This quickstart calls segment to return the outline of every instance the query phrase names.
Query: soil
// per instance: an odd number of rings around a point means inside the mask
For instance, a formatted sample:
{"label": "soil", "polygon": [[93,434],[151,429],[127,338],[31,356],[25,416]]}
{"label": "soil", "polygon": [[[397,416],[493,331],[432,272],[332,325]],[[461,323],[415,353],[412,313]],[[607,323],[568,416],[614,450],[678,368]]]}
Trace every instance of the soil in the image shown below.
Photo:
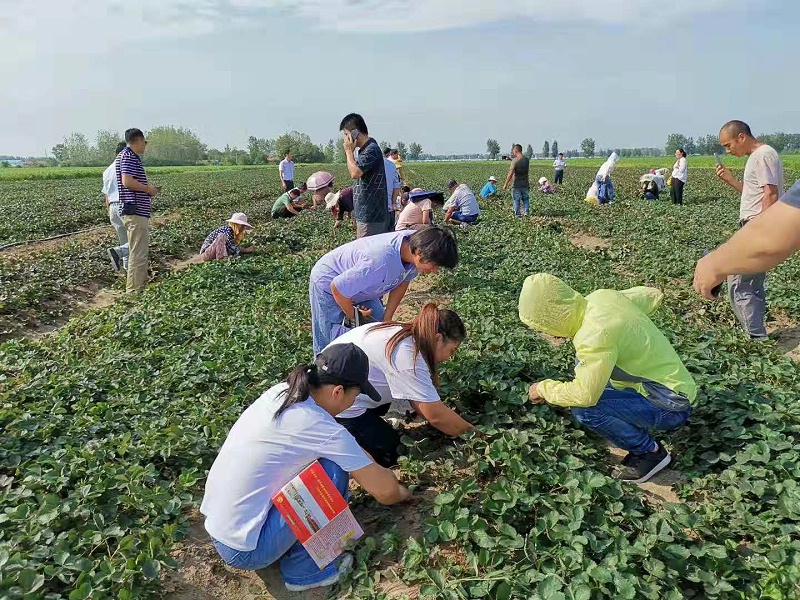
{"label": "soil", "polygon": [[570,241],[574,246],[591,251],[595,251],[601,249],[611,248],[611,242],[608,240],[601,237],[583,234],[578,234],[571,237]]}
{"label": "soil", "polygon": [[767,330],[770,338],[775,340],[778,347],[783,354],[788,358],[796,362],[800,362],[800,327],[786,314],[781,311],[771,312],[772,319],[767,324]]}
{"label": "soil", "polygon": [[[645,492],[646,496],[661,502],[677,503],[681,503],[682,501],[673,490],[673,486],[685,480],[684,475],[678,471],[667,468],[660,472],[647,482],[638,486]],[[619,463],[626,454],[624,450],[616,447],[610,446],[609,451],[615,463]]]}

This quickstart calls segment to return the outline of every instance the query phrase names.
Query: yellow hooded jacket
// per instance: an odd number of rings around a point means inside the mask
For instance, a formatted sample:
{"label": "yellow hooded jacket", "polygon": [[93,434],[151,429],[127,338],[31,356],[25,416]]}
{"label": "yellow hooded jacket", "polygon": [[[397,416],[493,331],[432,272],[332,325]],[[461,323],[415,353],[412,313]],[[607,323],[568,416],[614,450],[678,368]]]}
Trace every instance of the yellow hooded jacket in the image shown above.
{"label": "yellow hooded jacket", "polygon": [[648,317],[660,304],[664,294],[655,288],[637,287],[620,291],[605,289],[598,290],[584,297],[556,277],[545,273],[538,273],[525,279],[519,302],[519,318],[532,329],[554,336],[572,338],[576,353],[575,379],[570,382],[547,380],[538,383],[539,394],[550,404],[568,407],[590,407],[597,403],[609,381],[617,389],[631,388],[670,410],[685,410],[696,397],[696,384],[669,341]]}

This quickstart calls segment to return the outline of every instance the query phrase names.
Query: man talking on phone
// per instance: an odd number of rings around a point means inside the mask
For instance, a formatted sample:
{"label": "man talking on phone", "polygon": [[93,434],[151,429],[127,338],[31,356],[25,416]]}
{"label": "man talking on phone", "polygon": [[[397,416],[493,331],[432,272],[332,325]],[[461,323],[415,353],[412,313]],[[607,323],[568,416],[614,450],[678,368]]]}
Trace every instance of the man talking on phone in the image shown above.
{"label": "man talking on phone", "polygon": [[388,228],[387,184],[382,150],[374,138],[369,137],[367,126],[362,116],[354,112],[344,117],[339,125],[344,137],[343,146],[345,152],[348,170],[353,180],[353,195],[354,213],[357,225],[357,238],[386,233]]}

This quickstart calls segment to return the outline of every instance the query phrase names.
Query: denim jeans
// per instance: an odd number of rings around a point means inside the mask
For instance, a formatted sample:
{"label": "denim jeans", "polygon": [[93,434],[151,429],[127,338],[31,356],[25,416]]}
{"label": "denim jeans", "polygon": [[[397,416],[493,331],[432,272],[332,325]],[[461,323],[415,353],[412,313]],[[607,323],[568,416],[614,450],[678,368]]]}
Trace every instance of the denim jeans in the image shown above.
{"label": "denim jeans", "polygon": [[564,170],[556,170],[555,172],[554,183],[557,184],[562,184],[563,182]]}
{"label": "denim jeans", "polygon": [[529,214],[529,190],[522,188],[513,188],[512,191],[513,204],[515,216],[520,217],[520,204],[522,204],[525,216]]}
{"label": "denim jeans", "polygon": [[[332,294],[321,289],[313,278],[309,284],[309,296],[311,309],[313,346],[314,357],[325,348],[336,337],[342,333],[342,325],[345,315],[341,308],[334,299]],[[383,321],[384,307],[379,299],[372,299],[358,303],[362,307],[372,310],[372,319],[376,321]]]}
{"label": "denim jeans", "polygon": [[[265,522],[259,535],[256,548],[250,551],[242,551],[231,548],[212,537],[212,541],[220,556],[229,566],[245,570],[256,570],[264,568],[279,560],[279,568],[284,581],[289,584],[304,585],[320,582],[334,575],[338,569],[336,560],[321,570],[299,541],[277,509],[273,506],[269,511]],[[335,463],[320,457],[319,462],[332,480],[339,492],[347,499],[348,493],[349,474]]]}
{"label": "denim jeans", "polygon": [[656,443],[649,430],[670,430],[678,428],[687,421],[691,413],[691,408],[684,411],[670,411],[659,407],[634,390],[630,389],[617,390],[608,384],[596,406],[585,408],[574,408],[571,413],[579,423],[609,440],[616,446],[631,453],[642,453],[651,451]]}
{"label": "denim jeans", "polygon": [[464,215],[459,211],[454,211],[451,215],[451,219],[459,222],[466,223],[475,223],[478,219],[479,215],[475,214],[471,215]]}

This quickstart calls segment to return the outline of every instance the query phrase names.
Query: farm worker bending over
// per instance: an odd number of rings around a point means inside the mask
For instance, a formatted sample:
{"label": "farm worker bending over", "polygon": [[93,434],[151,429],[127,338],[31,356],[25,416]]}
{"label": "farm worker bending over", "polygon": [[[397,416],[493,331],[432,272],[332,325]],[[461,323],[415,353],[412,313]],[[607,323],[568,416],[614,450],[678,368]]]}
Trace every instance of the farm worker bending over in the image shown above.
{"label": "farm worker bending over", "polygon": [[480,215],[480,208],[473,192],[466,184],[458,184],[453,178],[447,183],[452,196],[447,200],[448,206],[444,221],[468,224],[476,222]]}
{"label": "farm worker bending over", "polygon": [[615,190],[610,176],[619,157],[615,151],[610,156],[600,168],[597,173],[594,181],[587,192],[586,202],[601,204],[613,203],[615,199]]}
{"label": "farm worker bending over", "polygon": [[325,197],[325,205],[326,209],[330,210],[335,219],[334,229],[340,227],[344,219],[344,214],[347,213],[348,220],[352,220],[353,207],[353,187],[347,187],[335,193],[329,192]]}
{"label": "farm worker bending over", "polygon": [[570,382],[547,380],[530,385],[529,398],[535,404],[547,403],[570,408],[576,420],[628,452],[618,477],[641,484],[667,466],[672,459],[662,444],[651,436],[649,430],[671,430],[683,425],[691,414],[690,402],[696,397],[696,384],[668,340],[648,317],[659,305],[663,296],[658,289],[641,287],[620,291],[600,289],[584,297],[554,276],[541,272],[525,279],[519,302],[519,318],[532,329],[554,336],[572,338],[576,353],[575,379]]}
{"label": "farm worker bending over", "polygon": [[349,474],[381,504],[394,504],[409,499],[410,491],[399,483],[392,471],[376,464],[360,447],[350,433],[335,421],[334,416],[348,409],[360,393],[379,401],[380,395],[368,381],[369,363],[365,353],[350,343],[331,347],[317,357],[313,365],[299,365],[288,377],[286,382],[273,386],[248,407],[233,426],[210,470],[200,511],[205,517],[205,527],[222,559],[229,565],[239,569],[258,570],[279,560],[280,571],[288,591],[301,591],[334,584],[353,562],[347,553],[321,570],[298,540],[282,516],[272,504],[272,497],[310,463],[317,459],[340,493],[347,499]]}
{"label": "farm worker bending over", "polygon": [[202,244],[200,252],[202,259],[206,261],[224,258],[230,256],[237,256],[241,253],[251,253],[253,248],[240,248],[239,246],[244,236],[245,232],[253,229],[244,213],[234,213],[223,226],[211,232]]}
{"label": "farm worker bending over", "polygon": [[[420,231],[391,232],[353,241],[338,247],[325,255],[312,268],[309,285],[314,353],[320,352],[340,333],[345,320],[355,319],[354,311],[357,305],[362,315],[377,320],[391,320],[405,293],[411,280],[419,274],[434,273],[442,266],[453,269],[458,261],[456,241],[451,231],[436,226]],[[386,293],[388,297],[385,309],[380,300]]]}
{"label": "farm worker bending over", "polygon": [[359,395],[352,407],[337,415],[337,421],[347,429],[378,464],[388,468],[397,464],[400,436],[383,417],[394,403],[408,403],[433,426],[450,436],[459,436],[474,427],[443,403],[437,391],[439,381],[437,369],[439,363],[449,360],[466,337],[466,329],[461,319],[453,311],[438,308],[434,303],[428,303],[410,323],[390,322],[364,325],[347,332],[335,340],[329,349],[341,343],[351,343],[362,349],[370,359],[369,381],[377,389],[382,399],[377,401],[363,394]]}
{"label": "farm worker bending over", "polygon": [[399,231],[411,229],[419,230],[433,223],[434,205],[442,206],[444,202],[444,197],[442,193],[429,190],[424,190],[420,188],[416,188],[409,193],[409,201],[400,214],[395,229]]}
{"label": "farm worker bending over", "polygon": [[485,199],[496,196],[497,192],[497,180],[495,176],[491,176],[484,185],[480,192],[480,196]]}
{"label": "farm worker bending over", "polygon": [[552,184],[548,181],[546,177],[542,177],[538,180],[540,187],[540,191],[545,194],[555,194],[555,189]]}
{"label": "farm worker bending over", "polygon": [[305,207],[305,203],[300,200],[301,196],[301,191],[295,187],[290,190],[280,195],[276,200],[272,208],[271,215],[273,219],[284,218],[290,218],[299,215],[301,210]]}
{"label": "farm worker bending over", "polygon": [[322,206],[325,202],[325,198],[328,193],[333,192],[334,182],[334,177],[331,173],[322,171],[313,173],[306,181],[307,189],[312,192],[313,202],[313,207]]}

